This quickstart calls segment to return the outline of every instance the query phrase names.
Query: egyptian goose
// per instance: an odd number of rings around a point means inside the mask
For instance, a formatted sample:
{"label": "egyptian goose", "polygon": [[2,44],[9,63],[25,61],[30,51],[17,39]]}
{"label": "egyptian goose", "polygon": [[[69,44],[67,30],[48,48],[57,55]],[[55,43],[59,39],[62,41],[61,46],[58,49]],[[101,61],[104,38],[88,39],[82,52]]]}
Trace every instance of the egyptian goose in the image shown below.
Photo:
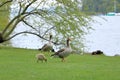
{"label": "egyptian goose", "polygon": [[62,62],[66,61],[64,59],[64,58],[70,55],[72,51],[69,41],[70,43],[71,39],[72,38],[67,38],[66,45],[67,43],[67,47],[59,50],[50,56],[57,56],[62,59]]}
{"label": "egyptian goose", "polygon": [[53,45],[52,41],[51,43],[52,35],[50,33],[49,42],[46,44],[41,48],[38,50],[45,51],[50,51],[54,52]]}

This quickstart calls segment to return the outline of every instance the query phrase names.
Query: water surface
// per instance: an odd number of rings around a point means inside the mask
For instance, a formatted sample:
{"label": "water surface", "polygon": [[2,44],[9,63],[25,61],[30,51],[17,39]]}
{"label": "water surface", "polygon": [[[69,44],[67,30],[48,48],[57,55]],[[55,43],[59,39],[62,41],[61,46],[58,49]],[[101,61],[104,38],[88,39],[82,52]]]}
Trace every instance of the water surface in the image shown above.
{"label": "water surface", "polygon": [[106,55],[112,56],[116,54],[120,54],[120,21],[119,23],[120,19],[120,16],[101,16],[105,19],[103,19],[99,17],[93,17],[100,23],[93,23],[93,25],[94,31],[90,31],[92,32],[86,36],[86,38],[88,42],[85,44],[89,47],[87,47],[89,52],[90,51],[93,51],[98,50],[98,49],[103,51]]}

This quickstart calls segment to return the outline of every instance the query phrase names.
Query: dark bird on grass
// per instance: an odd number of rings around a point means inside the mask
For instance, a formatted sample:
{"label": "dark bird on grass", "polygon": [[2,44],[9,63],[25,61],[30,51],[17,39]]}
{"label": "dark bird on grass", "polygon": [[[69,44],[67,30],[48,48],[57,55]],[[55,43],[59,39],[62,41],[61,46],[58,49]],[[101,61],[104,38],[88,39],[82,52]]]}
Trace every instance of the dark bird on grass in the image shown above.
{"label": "dark bird on grass", "polygon": [[103,51],[99,50],[95,50],[97,51],[93,51],[92,54],[93,55],[99,55],[103,54]]}
{"label": "dark bird on grass", "polygon": [[50,33],[49,42],[46,44],[41,48],[38,50],[45,51],[50,51],[54,52],[53,45],[52,40],[51,42],[52,36]]}
{"label": "dark bird on grass", "polygon": [[63,62],[66,60],[64,58],[70,55],[72,51],[70,44],[70,42],[72,39],[71,38],[67,38],[66,45],[67,43],[67,47],[59,50],[50,56],[57,56],[62,59],[62,63]]}

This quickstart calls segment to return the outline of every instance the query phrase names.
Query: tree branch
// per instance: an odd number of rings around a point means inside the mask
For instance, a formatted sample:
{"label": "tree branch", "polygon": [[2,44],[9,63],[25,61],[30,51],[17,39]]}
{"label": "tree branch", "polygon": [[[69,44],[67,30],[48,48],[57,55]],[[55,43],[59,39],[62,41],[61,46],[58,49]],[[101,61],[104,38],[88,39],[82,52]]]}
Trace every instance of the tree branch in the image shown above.
{"label": "tree branch", "polygon": [[48,31],[49,31],[55,27],[56,26],[54,26],[50,28],[45,31],[42,37],[44,37]]}
{"label": "tree branch", "polygon": [[[20,32],[15,34],[8,38],[4,40],[4,42],[9,40],[21,34],[25,34],[24,33],[35,35],[40,38],[44,40],[49,41],[49,40],[43,37],[38,34],[32,32],[24,31],[22,32]],[[64,43],[57,43],[53,41],[51,42],[56,45],[60,45]]]}
{"label": "tree branch", "polygon": [[19,6],[20,8],[18,14],[19,16],[21,13],[22,7],[21,2],[19,2]]}
{"label": "tree branch", "polygon": [[[22,15],[26,15],[26,14],[30,15],[31,14],[35,14],[32,12],[26,12],[26,11],[30,5],[36,1],[37,0],[33,0],[30,4],[26,6],[22,13],[20,13],[9,22],[5,28],[2,32],[3,36],[4,34],[10,26],[10,25],[14,23],[15,20],[19,19]],[[19,13],[21,10],[21,9],[20,7]],[[9,0],[11,1],[13,0]],[[21,7],[21,3],[20,6]]]}
{"label": "tree branch", "polygon": [[38,0],[34,0],[26,6],[22,13],[23,15],[29,7],[30,6],[36,1]]}
{"label": "tree branch", "polygon": [[19,15],[15,17],[10,21],[2,32],[3,36],[4,34],[13,22],[21,16]]}
{"label": "tree branch", "polygon": [[[7,36],[8,35],[13,31],[17,24],[21,21],[23,21],[24,18],[32,14],[35,14],[37,12],[25,12],[27,13],[17,15],[17,16],[12,19],[5,28],[2,32],[2,36],[3,34],[5,39]],[[9,34],[5,34],[4,36],[4,34],[7,30],[14,22],[13,28],[7,33]]]}
{"label": "tree branch", "polygon": [[38,32],[40,32],[38,30],[28,23],[24,20],[22,20],[26,25],[30,27],[34,30]]}
{"label": "tree branch", "polygon": [[0,4],[0,7],[4,6],[4,5],[13,1],[14,0],[10,0],[6,1]]}

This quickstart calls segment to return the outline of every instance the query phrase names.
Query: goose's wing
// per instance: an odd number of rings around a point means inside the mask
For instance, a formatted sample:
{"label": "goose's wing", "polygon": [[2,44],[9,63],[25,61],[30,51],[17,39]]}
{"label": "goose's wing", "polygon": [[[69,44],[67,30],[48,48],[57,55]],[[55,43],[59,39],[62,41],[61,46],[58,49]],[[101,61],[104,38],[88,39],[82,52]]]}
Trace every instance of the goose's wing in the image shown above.
{"label": "goose's wing", "polygon": [[41,49],[41,50],[45,50],[47,48],[47,44],[45,44]]}
{"label": "goose's wing", "polygon": [[61,49],[50,56],[58,55],[63,52],[65,51],[64,47],[63,49]]}
{"label": "goose's wing", "polygon": [[57,55],[65,51],[65,48],[61,49],[55,53]]}

